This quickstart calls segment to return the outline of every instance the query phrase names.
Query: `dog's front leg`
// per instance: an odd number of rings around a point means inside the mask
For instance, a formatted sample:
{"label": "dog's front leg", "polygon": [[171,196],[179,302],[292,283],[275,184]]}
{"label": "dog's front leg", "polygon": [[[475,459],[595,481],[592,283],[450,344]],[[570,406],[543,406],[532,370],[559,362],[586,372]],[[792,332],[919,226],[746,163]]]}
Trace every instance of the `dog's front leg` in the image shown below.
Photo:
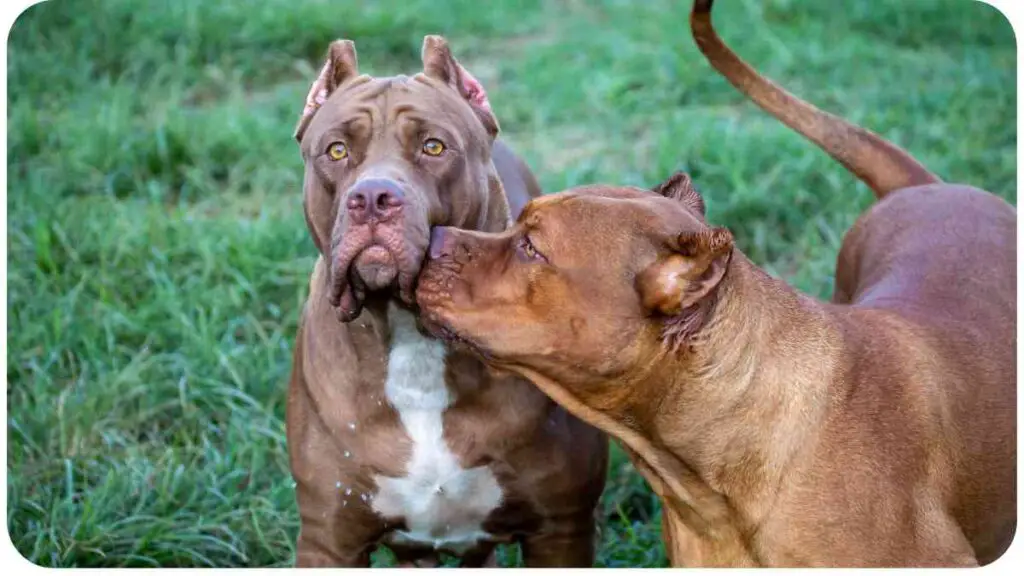
{"label": "dog's front leg", "polygon": [[576,519],[569,521],[552,522],[548,528],[534,533],[522,539],[523,560],[526,567],[592,567],[595,554],[595,539],[596,531],[593,518],[589,516],[584,519]]}
{"label": "dog's front leg", "polygon": [[328,536],[324,531],[301,528],[297,543],[295,562],[295,566],[299,568],[324,567],[370,567],[370,546],[362,549],[343,549],[338,547],[336,542],[325,541],[324,537]]}

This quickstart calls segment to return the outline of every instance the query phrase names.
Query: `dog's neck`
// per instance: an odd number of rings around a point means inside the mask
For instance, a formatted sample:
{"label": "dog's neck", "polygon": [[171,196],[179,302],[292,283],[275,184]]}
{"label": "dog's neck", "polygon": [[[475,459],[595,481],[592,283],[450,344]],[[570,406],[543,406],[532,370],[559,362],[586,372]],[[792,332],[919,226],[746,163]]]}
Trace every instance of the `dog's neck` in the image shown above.
{"label": "dog's neck", "polygon": [[717,301],[700,330],[682,347],[661,344],[663,326],[652,324],[647,354],[627,380],[590,385],[588,390],[573,391],[539,372],[519,367],[519,371],[574,415],[616,437],[663,503],[669,558],[711,566],[739,566],[760,564],[752,538],[773,503],[772,495],[780,480],[816,434],[834,396],[832,386],[843,342],[826,306],[798,293],[783,282],[768,276],[737,251],[718,290]]}
{"label": "dog's neck", "polygon": [[488,164],[486,173],[488,194],[486,200],[486,205],[482,207],[478,225],[478,231],[495,233],[504,231],[512,224],[511,211],[509,202],[498,172],[492,159]]}
{"label": "dog's neck", "polygon": [[769,496],[794,460],[815,435],[827,411],[842,344],[841,335],[825,305],[797,292],[784,282],[766,274],[737,251],[718,290],[717,301],[701,331],[677,351],[662,349],[649,361],[645,387],[651,387],[652,394],[634,394],[633,419],[645,434],[695,472],[712,490],[725,496],[743,519],[756,525],[770,506]]}

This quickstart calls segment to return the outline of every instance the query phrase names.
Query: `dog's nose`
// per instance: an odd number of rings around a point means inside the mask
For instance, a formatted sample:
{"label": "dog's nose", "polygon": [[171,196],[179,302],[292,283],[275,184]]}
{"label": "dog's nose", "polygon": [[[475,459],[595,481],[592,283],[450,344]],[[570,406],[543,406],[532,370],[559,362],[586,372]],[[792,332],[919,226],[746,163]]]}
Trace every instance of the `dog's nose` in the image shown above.
{"label": "dog's nose", "polygon": [[405,195],[400,185],[391,179],[370,178],[357,182],[347,193],[345,202],[347,210],[355,222],[360,223],[364,222],[372,217],[380,221],[386,221],[393,217],[404,203]]}
{"label": "dog's nose", "polygon": [[453,243],[454,236],[450,232],[450,228],[443,226],[436,226],[431,230],[431,235],[428,253],[430,258],[433,259],[448,257],[452,255]]}

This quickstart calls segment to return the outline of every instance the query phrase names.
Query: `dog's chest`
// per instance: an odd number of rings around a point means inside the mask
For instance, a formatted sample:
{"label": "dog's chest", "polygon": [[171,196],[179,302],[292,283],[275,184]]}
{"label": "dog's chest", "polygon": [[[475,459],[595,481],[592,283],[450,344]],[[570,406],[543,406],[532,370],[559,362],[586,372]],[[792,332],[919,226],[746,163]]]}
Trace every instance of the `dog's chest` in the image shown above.
{"label": "dog's chest", "polygon": [[490,469],[486,467],[463,469],[444,440],[443,414],[453,400],[445,384],[445,348],[440,342],[423,337],[415,328],[415,320],[409,312],[390,306],[388,313],[392,336],[385,387],[386,398],[397,410],[406,432],[412,441],[412,454],[403,477],[374,476],[379,491],[373,501],[373,509],[384,517],[404,517],[407,530],[392,533],[395,542],[411,541],[459,551],[472,547],[478,540],[489,537],[482,527],[483,520],[502,502],[502,490]]}

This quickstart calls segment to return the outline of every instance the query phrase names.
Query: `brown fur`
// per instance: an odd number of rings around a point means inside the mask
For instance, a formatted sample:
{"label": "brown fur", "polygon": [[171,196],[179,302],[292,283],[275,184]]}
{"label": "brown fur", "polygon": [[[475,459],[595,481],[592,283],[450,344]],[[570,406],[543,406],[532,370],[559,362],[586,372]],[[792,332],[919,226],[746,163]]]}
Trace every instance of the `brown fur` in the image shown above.
{"label": "brown fur", "polygon": [[[504,369],[527,377],[559,404],[618,439],[662,501],[668,555],[673,566],[969,566],[991,562],[1008,548],[1016,525],[1016,210],[1000,198],[969,186],[932,183],[901,188],[919,181],[936,182],[893,146],[812,113],[820,141],[884,197],[858,220],[845,238],[838,259],[834,302],[818,302],[763,272],[735,248],[722,253],[723,242],[680,243],[680,238],[710,238],[713,233],[697,204],[674,192],[673,179],[658,188],[663,195],[626,187],[586,186],[530,202],[514,227],[496,235],[443,228],[435,233],[417,294],[426,324]],[[800,125],[807,110],[788,94],[777,99],[773,112]],[[745,72],[752,95],[766,85]]]}
{"label": "brown fur", "polygon": [[[504,230],[510,220],[509,202],[518,208],[540,192],[530,171],[504,144],[494,140],[498,126],[482,93],[463,90],[464,74],[441,37],[428,37],[424,44],[424,73],[413,77],[373,78],[359,75],[354,46],[349,40],[332,43],[328,61],[312,89],[296,133],[306,163],[304,202],[308,227],[321,256],[315,265],[297,336],[287,405],[287,437],[301,520],[295,560],[298,566],[368,566],[370,552],[409,519],[378,516],[370,506],[376,491],[373,475],[404,477],[413,446],[397,413],[385,396],[389,343],[388,302],[411,306],[411,289],[427,248],[430,226],[443,224],[490,231]],[[444,440],[464,468],[489,466],[503,491],[502,504],[485,520],[483,528],[495,537],[462,554],[463,565],[492,564],[495,542],[520,540],[524,543],[524,561],[530,566],[589,566],[593,559],[596,504],[604,485],[608,443],[602,434],[557,406],[521,377],[489,371],[476,357],[452,351],[446,358],[445,381],[453,402],[443,414]],[[346,201],[368,176],[387,180],[404,193],[404,201],[386,217],[354,216]],[[418,545],[391,545],[403,565],[435,565],[440,551]],[[387,278],[385,259],[360,264],[368,246],[381,246],[392,254],[389,262],[397,267],[394,283],[373,288],[362,274]],[[421,158],[418,149],[426,136],[441,137],[454,153],[440,158]],[[324,151],[337,140],[347,143],[349,156],[344,162],[331,160]]]}

